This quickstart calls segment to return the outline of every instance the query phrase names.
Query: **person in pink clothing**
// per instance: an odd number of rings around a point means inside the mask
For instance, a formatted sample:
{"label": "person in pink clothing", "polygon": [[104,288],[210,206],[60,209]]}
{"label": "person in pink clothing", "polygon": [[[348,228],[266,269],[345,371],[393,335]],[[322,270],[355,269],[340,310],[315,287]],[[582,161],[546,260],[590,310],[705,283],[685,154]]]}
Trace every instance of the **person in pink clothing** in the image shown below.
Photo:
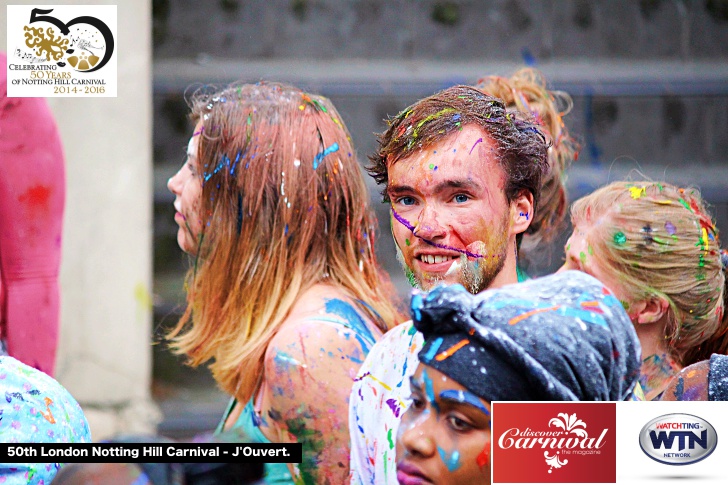
{"label": "person in pink clothing", "polygon": [[58,281],[61,250],[62,218],[65,198],[64,158],[58,129],[45,100],[38,98],[7,98],[7,59],[5,53],[0,53],[0,161],[2,172],[0,179],[0,341],[8,355],[53,376],[57,344],[59,320],[59,290]]}

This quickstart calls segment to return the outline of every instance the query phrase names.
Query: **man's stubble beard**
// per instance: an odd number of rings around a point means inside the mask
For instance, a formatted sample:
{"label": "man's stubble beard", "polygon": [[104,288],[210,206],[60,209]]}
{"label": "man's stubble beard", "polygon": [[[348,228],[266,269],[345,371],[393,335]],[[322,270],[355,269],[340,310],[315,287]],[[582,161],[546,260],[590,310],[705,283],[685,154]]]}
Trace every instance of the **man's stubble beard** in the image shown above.
{"label": "man's stubble beard", "polygon": [[[471,294],[476,294],[488,288],[504,267],[507,253],[508,241],[509,217],[505,216],[501,222],[497,231],[491,231],[486,236],[485,247],[487,251],[483,258],[479,258],[470,262],[465,254],[461,254],[460,258],[454,261],[445,275],[441,276],[430,276],[418,275],[407,265],[402,252],[395,239],[396,256],[410,284],[417,289],[428,291],[441,283],[458,283],[465,287]],[[450,278],[457,274],[455,282]]]}

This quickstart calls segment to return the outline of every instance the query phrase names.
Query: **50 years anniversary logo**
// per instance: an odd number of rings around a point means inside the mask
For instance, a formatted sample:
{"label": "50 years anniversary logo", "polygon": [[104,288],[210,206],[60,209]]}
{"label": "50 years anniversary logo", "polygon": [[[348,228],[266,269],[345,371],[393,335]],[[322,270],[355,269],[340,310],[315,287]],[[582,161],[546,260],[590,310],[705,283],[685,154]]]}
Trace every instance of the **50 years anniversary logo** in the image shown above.
{"label": "50 years anniversary logo", "polygon": [[117,97],[116,37],[117,11],[115,5],[73,5],[29,6],[9,5],[7,9],[8,97]]}

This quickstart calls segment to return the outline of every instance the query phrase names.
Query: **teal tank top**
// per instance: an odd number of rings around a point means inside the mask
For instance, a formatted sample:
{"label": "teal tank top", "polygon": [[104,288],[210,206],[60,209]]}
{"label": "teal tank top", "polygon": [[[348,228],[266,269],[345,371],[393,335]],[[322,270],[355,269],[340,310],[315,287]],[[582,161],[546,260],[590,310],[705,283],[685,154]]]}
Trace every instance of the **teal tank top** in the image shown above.
{"label": "teal tank top", "polygon": [[[229,430],[223,431],[225,422],[227,418],[238,401],[233,398],[223,416],[223,418],[214,433],[216,437],[229,441],[267,444],[271,443],[260,430],[256,423],[257,417],[255,413],[252,398],[246,405],[237,420]],[[286,463],[266,463],[265,468],[264,483],[269,484],[286,484],[293,485],[294,482]]]}

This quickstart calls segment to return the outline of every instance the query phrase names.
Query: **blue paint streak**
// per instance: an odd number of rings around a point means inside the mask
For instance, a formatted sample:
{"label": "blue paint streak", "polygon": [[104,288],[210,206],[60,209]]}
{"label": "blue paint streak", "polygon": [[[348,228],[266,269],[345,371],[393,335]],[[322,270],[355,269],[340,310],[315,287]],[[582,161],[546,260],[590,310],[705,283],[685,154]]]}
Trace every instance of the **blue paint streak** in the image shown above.
{"label": "blue paint streak", "polygon": [[437,448],[441,458],[444,463],[450,472],[457,470],[461,465],[459,461],[459,451],[455,450],[450,456],[444,450],[438,446]]}
{"label": "blue paint streak", "polygon": [[368,354],[369,350],[375,343],[375,339],[367,326],[365,321],[359,314],[352,305],[339,299],[327,299],[325,302],[325,312],[338,316],[345,321],[337,323],[342,323],[345,327],[350,329],[355,333],[355,337],[359,342],[365,355]]}
{"label": "blue paint streak", "polygon": [[470,405],[487,415],[490,416],[489,412],[478,397],[466,390],[446,390],[440,393],[440,398],[444,400],[449,400]]}
{"label": "blue paint streak", "polygon": [[423,306],[423,299],[421,293],[413,293],[411,300],[411,308],[413,316],[415,320],[420,321],[421,319],[421,314],[420,310]]}
{"label": "blue paint streak", "polygon": [[242,151],[239,150],[237,153],[235,160],[230,170],[230,175],[235,175],[235,170],[238,163],[242,155]]}
{"label": "blue paint streak", "polygon": [[443,341],[443,338],[439,337],[433,342],[433,343],[428,351],[423,357],[424,361],[426,362],[430,362],[435,356],[441,345]]}
{"label": "blue paint streak", "polygon": [[326,156],[339,150],[339,147],[337,143],[333,143],[330,147],[326,148],[323,152],[316,155],[313,162],[313,169],[316,170],[323,159]]}
{"label": "blue paint streak", "polygon": [[214,170],[213,172],[205,174],[204,177],[204,182],[208,182],[210,178],[217,173],[225,166],[230,166],[230,159],[226,156],[228,155],[223,155],[221,160],[220,162]]}
{"label": "blue paint streak", "polygon": [[274,360],[276,364],[282,367],[296,366],[300,366],[303,364],[298,361],[289,354],[281,351],[277,351]]}
{"label": "blue paint streak", "polygon": [[433,384],[432,380],[429,377],[425,368],[422,373],[425,386],[425,389],[428,400],[435,411],[439,414],[439,407],[435,399]]}

